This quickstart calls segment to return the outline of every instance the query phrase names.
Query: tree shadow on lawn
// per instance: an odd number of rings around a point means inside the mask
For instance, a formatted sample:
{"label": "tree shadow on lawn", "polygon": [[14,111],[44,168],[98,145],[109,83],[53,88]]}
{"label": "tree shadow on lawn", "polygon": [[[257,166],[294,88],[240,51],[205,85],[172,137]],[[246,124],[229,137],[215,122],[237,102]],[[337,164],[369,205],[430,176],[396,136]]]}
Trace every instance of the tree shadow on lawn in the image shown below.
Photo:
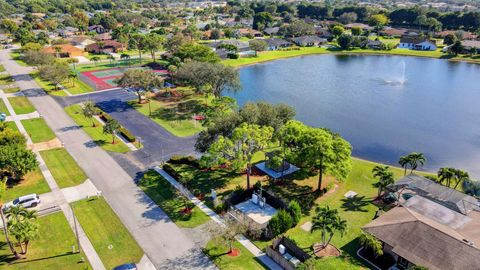
{"label": "tree shadow on lawn", "polygon": [[357,237],[345,245],[340,248],[340,251],[341,249],[343,255],[341,257],[348,259],[350,263],[356,266],[361,267],[366,267],[366,266],[362,261],[362,259],[357,256],[357,252],[360,247],[361,247],[359,241],[359,237]]}
{"label": "tree shadow on lawn", "polygon": [[193,99],[188,100],[169,105],[163,106],[153,111],[152,112],[151,117],[161,119],[168,121],[189,120],[195,114],[199,114],[203,112],[205,108],[205,104],[204,104],[199,100]]}
{"label": "tree shadow on lawn", "polygon": [[[205,194],[210,193],[211,189],[222,189],[226,187],[232,180],[238,177],[242,176],[242,174],[230,170],[222,169],[211,170],[205,171],[186,165],[179,165],[174,167],[187,181],[187,187],[192,191],[196,189]],[[218,195],[226,195],[221,193]]]}
{"label": "tree shadow on lawn", "polygon": [[343,198],[341,199],[342,203],[341,207],[344,211],[363,212],[368,212],[368,210],[364,208],[372,203],[369,199],[365,199],[365,196],[357,196],[359,195],[349,198]]}

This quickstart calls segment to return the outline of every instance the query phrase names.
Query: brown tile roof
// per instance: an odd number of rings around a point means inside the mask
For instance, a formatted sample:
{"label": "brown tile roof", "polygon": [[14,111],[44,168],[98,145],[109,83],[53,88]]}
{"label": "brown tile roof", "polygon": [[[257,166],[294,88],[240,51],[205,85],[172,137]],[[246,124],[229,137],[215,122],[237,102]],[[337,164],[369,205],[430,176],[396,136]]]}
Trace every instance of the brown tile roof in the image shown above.
{"label": "brown tile roof", "polygon": [[56,53],[55,47],[60,47],[61,49],[60,53],[79,53],[83,54],[83,50],[69,44],[60,44],[58,45],[57,45],[46,47],[42,50],[45,52],[50,53]]}
{"label": "brown tile roof", "polygon": [[[379,217],[363,227],[363,230],[373,235],[388,245],[393,247],[392,251],[413,263],[419,265],[429,268],[431,270],[441,269],[456,270],[478,270],[480,265],[480,251],[477,246],[471,245],[463,240],[465,236],[460,232],[466,232],[461,229],[455,230],[445,225],[439,223],[403,206],[398,206]],[[474,229],[467,226],[464,229],[468,231]]]}

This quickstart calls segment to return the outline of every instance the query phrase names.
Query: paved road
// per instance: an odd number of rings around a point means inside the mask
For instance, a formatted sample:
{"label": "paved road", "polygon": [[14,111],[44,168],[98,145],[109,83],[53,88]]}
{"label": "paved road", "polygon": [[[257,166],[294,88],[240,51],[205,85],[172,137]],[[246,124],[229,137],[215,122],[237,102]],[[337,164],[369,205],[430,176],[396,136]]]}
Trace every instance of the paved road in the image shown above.
{"label": "paved road", "polygon": [[139,244],[158,269],[206,269],[214,267],[208,259],[194,244],[168,217],[157,205],[136,186],[132,179],[114,159],[101,148],[92,143],[92,139],[80,129],[75,124],[54,99],[41,90],[28,74],[32,69],[20,66],[9,57],[9,50],[1,50],[0,55],[1,63],[16,80],[18,85],[24,92],[48,124],[64,144],[69,153],[76,159],[78,163],[98,189],[102,191],[104,197]]}
{"label": "paved road", "polygon": [[154,166],[174,155],[196,155],[194,149],[195,137],[181,138],[174,136],[162,127],[158,125],[148,118],[134,109],[125,102],[136,99],[136,95],[121,89],[94,93],[80,96],[64,97],[56,98],[62,106],[66,106],[89,100],[96,103],[103,110],[108,113],[117,120],[137,137],[139,138],[145,147],[140,150],[121,155],[111,154],[127,171],[132,176],[138,172]]}

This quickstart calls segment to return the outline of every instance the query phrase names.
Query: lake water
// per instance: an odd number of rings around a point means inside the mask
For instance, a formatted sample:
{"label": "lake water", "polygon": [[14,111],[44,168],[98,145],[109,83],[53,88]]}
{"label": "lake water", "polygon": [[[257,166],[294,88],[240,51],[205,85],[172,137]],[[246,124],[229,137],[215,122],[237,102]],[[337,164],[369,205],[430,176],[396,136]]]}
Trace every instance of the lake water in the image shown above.
{"label": "lake water", "polygon": [[339,133],[353,145],[353,156],[396,165],[399,157],[412,151],[423,152],[427,158],[426,170],[436,170],[440,167],[450,166],[467,170],[472,176],[480,177],[480,65],[450,62],[445,60],[395,56],[361,56],[315,55],[274,61],[240,68],[240,74],[243,90],[231,95],[242,105],[249,101],[266,101],[272,103],[285,103],[294,107],[297,113],[296,118],[307,124],[318,127],[325,127]]}

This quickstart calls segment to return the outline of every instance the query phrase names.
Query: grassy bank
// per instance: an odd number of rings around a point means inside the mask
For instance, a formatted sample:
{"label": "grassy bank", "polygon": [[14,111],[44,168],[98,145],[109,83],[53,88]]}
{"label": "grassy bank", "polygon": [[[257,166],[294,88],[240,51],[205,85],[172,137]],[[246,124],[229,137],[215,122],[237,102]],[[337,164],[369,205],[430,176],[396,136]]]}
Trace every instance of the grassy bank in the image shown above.
{"label": "grassy bank", "polygon": [[95,124],[95,127],[92,126],[92,120],[87,118],[83,116],[82,111],[79,104],[69,106],[64,109],[67,113],[75,122],[79,126],[92,138],[94,143],[95,143],[104,149],[108,151],[123,153],[128,152],[129,148],[121,141],[117,138],[115,144],[112,143],[112,136],[108,134],[104,134],[102,125],[96,120],[94,120]]}
{"label": "grassy bank", "polygon": [[315,54],[357,54],[380,55],[392,55],[407,56],[424,57],[440,59],[447,59],[451,61],[462,61],[480,64],[480,56],[476,56],[472,57],[463,55],[455,56],[442,53],[440,50],[432,51],[422,51],[403,49],[394,49],[389,51],[365,49],[361,49],[341,50],[336,48],[330,49],[318,47],[303,47],[298,50],[280,51],[271,51],[259,52],[257,57],[248,57],[236,59],[228,59],[223,61],[224,64],[237,67],[259,63],[280,59]]}
{"label": "grassy bank", "polygon": [[211,219],[195,205],[190,214],[181,213],[185,206],[185,200],[177,194],[174,187],[160,175],[153,170],[149,170],[144,176],[139,185],[140,187],[176,224],[181,227],[192,228],[196,227],[209,221]]}
{"label": "grassy bank", "polygon": [[143,252],[136,242],[110,207],[102,197],[97,199],[87,199],[73,203],[73,207],[76,216],[90,241],[107,269],[111,269],[121,264],[133,262],[138,263],[143,255]]}
{"label": "grassy bank", "polygon": [[[54,213],[38,219],[39,227],[38,239],[32,240],[28,250],[27,258],[22,260],[14,261],[7,244],[3,240],[0,244],[0,256],[2,259],[0,262],[0,269],[19,270],[44,269],[60,269],[79,270],[92,269],[84,253],[72,253],[72,246],[76,246],[75,236],[68,223],[63,213]],[[1,239],[4,240],[3,229],[1,233]]]}
{"label": "grassy bank", "polygon": [[39,152],[60,188],[75,186],[80,184],[84,182],[87,178],[87,177],[81,168],[77,164],[70,154],[63,148],[57,148],[49,150]]}

